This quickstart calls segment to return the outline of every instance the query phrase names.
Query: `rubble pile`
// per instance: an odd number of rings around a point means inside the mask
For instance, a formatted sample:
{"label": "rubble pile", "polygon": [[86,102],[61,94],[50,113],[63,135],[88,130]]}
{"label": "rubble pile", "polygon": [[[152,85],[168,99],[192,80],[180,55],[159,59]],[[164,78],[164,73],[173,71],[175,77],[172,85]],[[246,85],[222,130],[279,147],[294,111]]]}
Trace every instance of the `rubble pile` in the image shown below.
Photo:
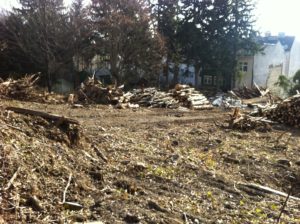
{"label": "rubble pile", "polygon": [[1,218],[7,223],[67,223],[79,221],[75,214],[73,217],[74,211],[82,211],[88,218],[91,214],[91,210],[87,209],[95,203],[93,198],[86,196],[96,193],[97,189],[102,183],[101,174],[99,171],[104,164],[103,160],[98,156],[98,152],[93,148],[91,143],[85,138],[80,138],[83,134],[77,121],[60,116],[46,113],[41,111],[34,111],[21,108],[0,108],[0,162],[1,166],[0,197],[1,206],[0,210]]}
{"label": "rubble pile", "polygon": [[242,108],[247,106],[242,103],[242,100],[234,98],[228,94],[224,93],[220,94],[218,94],[214,97],[211,98],[212,104],[214,106],[225,108],[233,108],[238,107]]}
{"label": "rubble pile", "polygon": [[296,127],[300,127],[300,94],[298,94],[288,98],[281,103],[280,103],[274,108],[264,110],[263,114],[269,119],[292,126]]}

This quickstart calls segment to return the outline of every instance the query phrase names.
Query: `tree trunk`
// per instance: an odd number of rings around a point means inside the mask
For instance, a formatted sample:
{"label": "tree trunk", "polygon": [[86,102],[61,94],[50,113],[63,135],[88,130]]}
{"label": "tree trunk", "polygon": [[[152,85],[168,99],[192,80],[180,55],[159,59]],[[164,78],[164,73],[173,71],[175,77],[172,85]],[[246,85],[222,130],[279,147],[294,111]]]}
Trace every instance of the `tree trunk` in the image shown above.
{"label": "tree trunk", "polygon": [[179,79],[179,64],[177,63],[175,63],[174,68],[174,76],[173,81],[174,87],[177,83],[178,85]]}
{"label": "tree trunk", "polygon": [[118,68],[118,50],[117,43],[113,42],[111,45],[110,62],[111,70],[111,74],[114,80],[115,85],[120,85],[121,83],[121,79]]}
{"label": "tree trunk", "polygon": [[164,75],[166,78],[166,84],[165,88],[168,89],[169,89],[169,80],[170,82],[169,77],[169,58],[167,58],[165,65],[164,71]]}
{"label": "tree trunk", "polygon": [[195,66],[195,89],[198,89],[199,87],[199,77],[201,69],[201,64],[200,63],[196,63]]}
{"label": "tree trunk", "polygon": [[51,71],[47,71],[47,88],[49,93],[53,92],[52,91],[52,76],[50,72]]}

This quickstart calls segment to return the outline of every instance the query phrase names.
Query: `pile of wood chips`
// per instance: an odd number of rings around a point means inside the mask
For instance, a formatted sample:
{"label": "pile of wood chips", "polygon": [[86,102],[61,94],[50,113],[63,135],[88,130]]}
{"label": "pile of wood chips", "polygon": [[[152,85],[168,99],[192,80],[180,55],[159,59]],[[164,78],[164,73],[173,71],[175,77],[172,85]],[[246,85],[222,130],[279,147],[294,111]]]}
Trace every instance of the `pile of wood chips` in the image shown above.
{"label": "pile of wood chips", "polygon": [[289,98],[288,98],[281,103],[278,104],[276,108],[268,109],[263,112],[266,117],[271,120],[291,126],[299,128],[300,126],[300,93]]}

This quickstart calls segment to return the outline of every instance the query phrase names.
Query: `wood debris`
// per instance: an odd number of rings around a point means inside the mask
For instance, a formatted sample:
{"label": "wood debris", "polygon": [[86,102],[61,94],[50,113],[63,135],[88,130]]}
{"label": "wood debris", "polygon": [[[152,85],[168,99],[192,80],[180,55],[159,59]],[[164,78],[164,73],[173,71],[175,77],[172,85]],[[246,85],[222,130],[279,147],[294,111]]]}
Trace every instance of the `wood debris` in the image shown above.
{"label": "wood debris", "polygon": [[[258,195],[264,194],[264,193],[277,195],[283,197],[287,197],[288,195],[287,193],[276,190],[269,187],[256,184],[252,183],[240,183],[239,186],[244,187],[243,190],[250,189],[252,190],[251,193],[257,192]],[[300,198],[292,196],[289,196],[289,198],[298,201],[300,201]],[[245,188],[246,186],[246,189]]]}
{"label": "wood debris", "polygon": [[260,87],[256,84],[254,82],[254,86],[251,88],[250,88],[246,86],[241,87],[241,88],[230,91],[231,94],[239,98],[244,99],[250,99],[258,97],[262,97],[266,95],[270,92],[269,89]]}
{"label": "wood debris", "polygon": [[75,120],[76,119],[68,118],[63,116],[51,114],[45,112],[33,110],[23,108],[13,107],[7,107],[6,110],[12,111],[16,113],[24,114],[28,115],[39,116],[44,118],[47,119],[57,122],[56,124],[60,124],[64,123],[71,124],[79,124],[79,121]]}
{"label": "wood debris", "polygon": [[249,115],[245,114],[243,114],[240,112],[240,108],[235,108],[233,113],[234,114],[230,115],[230,119],[228,120],[228,124],[227,128],[234,129],[242,131],[247,131],[256,130],[264,132],[272,130],[272,129],[270,125],[271,124],[275,123],[263,117],[253,117]]}
{"label": "wood debris", "polygon": [[186,85],[181,85],[177,84],[174,89],[173,89],[168,92],[164,92],[160,91],[155,88],[147,88],[143,90],[140,89],[131,91],[132,94],[130,98],[130,102],[143,106],[155,108],[170,108],[174,109],[175,108],[184,107],[192,109],[211,109],[212,106],[205,96],[198,91]]}
{"label": "wood debris", "polygon": [[126,93],[124,93],[123,88],[124,86],[117,87],[115,86],[110,86],[104,87],[104,85],[93,77],[86,80],[81,86],[77,92],[77,96],[71,96],[69,101],[73,102],[76,97],[79,102],[92,103],[107,104],[111,104],[116,106],[114,107],[119,109],[130,108],[144,107],[159,108],[172,108],[170,109],[178,108],[181,106],[186,107],[192,109],[209,109],[213,108],[211,104],[203,94],[187,85],[176,85],[176,87],[168,92],[161,91],[154,87],[150,88],[136,89]]}
{"label": "wood debris", "polygon": [[300,112],[299,114],[300,108],[300,94],[298,94],[288,98],[281,103],[278,104],[275,108],[269,109],[264,110],[263,113],[268,119],[291,126],[293,126],[299,128],[300,126]]}
{"label": "wood debris", "polygon": [[64,96],[59,94],[49,93],[38,88],[36,84],[39,80],[39,75],[35,74],[31,75],[27,75],[22,78],[18,79],[14,79],[10,78],[4,81],[0,79],[0,98],[28,101],[44,103],[55,104],[60,104],[65,102],[66,100]]}
{"label": "wood debris", "polygon": [[74,102],[75,97],[80,102],[88,103],[109,104],[117,104],[119,101],[119,97],[124,95],[123,94],[123,86],[117,87],[113,86],[109,86],[105,87],[102,83],[93,77],[89,77],[85,82],[81,84],[80,88],[76,91],[76,96],[74,96],[69,100]]}
{"label": "wood debris", "polygon": [[33,93],[34,89],[34,85],[35,85],[39,78],[37,75],[29,75],[31,76],[26,76],[20,79],[14,80],[10,78],[5,81],[0,82],[0,96],[8,98],[19,99],[24,99]]}

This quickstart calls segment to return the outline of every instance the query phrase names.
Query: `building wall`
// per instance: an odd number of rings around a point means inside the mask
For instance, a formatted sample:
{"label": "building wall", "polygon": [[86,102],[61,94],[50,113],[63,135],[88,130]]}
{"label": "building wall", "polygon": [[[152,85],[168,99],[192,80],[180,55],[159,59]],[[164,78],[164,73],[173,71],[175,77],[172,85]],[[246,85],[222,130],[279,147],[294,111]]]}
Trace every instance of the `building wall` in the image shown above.
{"label": "building wall", "polygon": [[290,56],[289,70],[287,74],[288,74],[289,77],[293,77],[295,74],[300,68],[300,40],[296,38],[293,45],[291,49]]}
{"label": "building wall", "polygon": [[279,94],[277,95],[282,95],[282,88],[276,85],[276,81],[277,82],[280,75],[282,75],[283,71],[283,64],[279,64],[281,65],[271,66],[269,68],[269,73],[267,79],[267,87],[274,93]]}
{"label": "building wall", "polygon": [[[254,57],[252,56],[241,56],[240,58],[239,56],[238,65],[239,73],[240,73],[238,77],[236,77],[236,82],[235,87],[241,87],[245,85],[246,86],[250,87],[252,86],[253,76],[253,69]],[[247,62],[247,71],[245,71],[242,69],[240,69],[240,62],[243,66],[245,62],[246,64]]]}
{"label": "building wall", "polygon": [[279,42],[278,43],[273,45],[269,44],[265,45],[265,48],[263,53],[259,53],[254,56],[253,78],[253,81],[258,85],[263,87],[267,87],[269,76],[271,74],[270,69],[281,65],[282,70],[281,74],[285,69],[285,65],[286,57],[283,47]]}
{"label": "building wall", "polygon": [[[178,82],[182,84],[190,84],[194,86],[195,84],[195,70],[194,66],[188,66],[185,64],[180,64],[179,67],[179,73]],[[167,79],[166,78],[163,74],[160,74],[160,85],[165,86],[166,84]],[[174,73],[171,71],[170,71],[169,74],[168,81],[169,79],[169,84],[172,84],[174,77]],[[170,70],[171,70],[173,69],[174,65],[172,64],[170,64]]]}

